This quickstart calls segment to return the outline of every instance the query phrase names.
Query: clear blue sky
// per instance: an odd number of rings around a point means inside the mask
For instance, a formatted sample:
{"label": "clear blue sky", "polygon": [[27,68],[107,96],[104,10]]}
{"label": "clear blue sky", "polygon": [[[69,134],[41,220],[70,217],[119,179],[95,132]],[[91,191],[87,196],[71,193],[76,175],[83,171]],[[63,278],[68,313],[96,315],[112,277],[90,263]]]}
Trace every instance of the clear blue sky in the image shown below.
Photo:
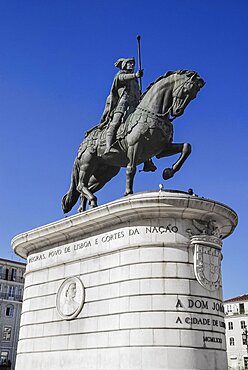
{"label": "clear blue sky", "polygon": [[[10,246],[11,239],[17,234],[59,219],[63,216],[60,205],[62,196],[69,186],[72,164],[85,131],[98,122],[116,70],[113,64],[119,57],[137,56],[136,35],[141,34],[144,74],[143,83],[144,87],[168,70],[185,69],[195,69],[206,81],[205,87],[188,107],[183,116],[174,121],[174,142],[191,142],[194,151],[179,173],[165,184],[165,188],[185,190],[192,187],[196,194],[222,202],[232,207],[239,214],[239,224],[234,234],[224,241],[223,280],[225,298],[248,292],[247,265],[247,211],[248,207],[247,176],[247,164],[248,114],[247,110],[248,62],[247,42],[248,30],[248,2],[244,0],[189,0],[117,1],[49,0],[36,1],[30,0],[0,0],[0,120],[1,124],[0,147],[0,257],[15,258]],[[158,189],[158,184],[162,182],[161,171],[174,162],[175,156],[167,159],[155,160],[159,170],[153,174],[136,174],[135,191]],[[123,196],[125,175],[123,170],[110,184],[97,194],[100,205]]]}

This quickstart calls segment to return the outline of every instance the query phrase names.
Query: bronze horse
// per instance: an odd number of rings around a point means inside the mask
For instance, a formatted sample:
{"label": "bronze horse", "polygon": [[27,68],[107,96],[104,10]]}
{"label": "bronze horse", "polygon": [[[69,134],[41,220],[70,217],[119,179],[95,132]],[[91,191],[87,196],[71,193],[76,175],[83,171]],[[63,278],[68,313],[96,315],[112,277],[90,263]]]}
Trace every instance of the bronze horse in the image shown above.
{"label": "bronze horse", "polygon": [[97,127],[90,131],[80,146],[73,168],[70,188],[62,200],[62,208],[65,213],[70,211],[80,197],[80,203],[79,212],[84,211],[88,200],[90,207],[97,207],[97,199],[94,193],[99,190],[112,178],[118,173],[121,167],[126,167],[126,188],[125,195],[133,194],[133,182],[137,165],[148,160],[154,156],[161,158],[180,153],[180,157],[171,168],[163,170],[163,176],[165,180],[171,178],[181,167],[191,152],[191,146],[187,143],[173,143],[173,126],[171,122],[177,117],[182,115],[189,102],[195,98],[199,90],[204,86],[205,82],[196,72],[187,70],[180,70],[175,72],[169,72],[159,78],[148,87],[136,109],[118,129],[117,139],[113,146],[114,152],[104,156],[106,128],[101,130]]}

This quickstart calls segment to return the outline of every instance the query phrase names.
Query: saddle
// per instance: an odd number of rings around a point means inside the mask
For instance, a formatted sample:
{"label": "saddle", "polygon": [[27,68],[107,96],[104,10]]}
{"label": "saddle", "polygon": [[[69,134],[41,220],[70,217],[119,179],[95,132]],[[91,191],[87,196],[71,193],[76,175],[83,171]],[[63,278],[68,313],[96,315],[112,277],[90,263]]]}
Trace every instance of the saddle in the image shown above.
{"label": "saddle", "polygon": [[[99,128],[99,125],[95,126],[89,130],[85,134],[85,138],[81,144],[78,151],[77,158],[79,159],[86,149],[90,149],[93,154],[98,148],[105,147],[106,143],[106,133],[110,123],[106,123],[106,124],[103,128]],[[125,138],[127,134],[131,132],[132,130],[139,122],[142,114],[133,113],[132,115],[129,115],[125,121],[122,121],[117,131],[116,137],[116,141],[114,142],[113,147],[118,148],[123,150],[120,144],[121,140]]]}
{"label": "saddle", "polygon": [[[126,118],[127,119],[121,123],[118,129],[116,136],[116,141],[112,144],[113,148],[123,150],[121,143],[126,136],[139,124],[140,126],[139,130],[141,135],[144,134],[151,129],[157,128],[161,130],[161,134],[166,137],[168,142],[172,142],[173,134],[173,126],[169,121],[163,122],[157,117],[144,110],[138,109]],[[97,126],[86,132],[84,141],[80,145],[77,158],[79,159],[86,149],[89,149],[91,153],[95,153],[97,151],[100,156],[103,151],[103,148],[106,144],[106,134],[109,124],[107,123],[102,129]]]}

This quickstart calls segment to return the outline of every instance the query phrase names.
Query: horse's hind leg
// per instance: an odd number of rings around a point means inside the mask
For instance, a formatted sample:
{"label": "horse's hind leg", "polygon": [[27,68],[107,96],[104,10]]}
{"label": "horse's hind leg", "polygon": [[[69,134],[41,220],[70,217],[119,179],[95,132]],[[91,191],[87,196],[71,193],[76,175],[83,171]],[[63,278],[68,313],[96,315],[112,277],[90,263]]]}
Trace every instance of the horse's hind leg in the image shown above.
{"label": "horse's hind leg", "polygon": [[[93,175],[90,178],[88,183],[88,187],[91,192],[94,193],[98,191],[109,181],[120,172],[120,167],[108,166],[103,164],[97,167]],[[83,211],[87,210],[86,209],[87,202],[87,198],[85,197],[84,196],[83,205]]]}
{"label": "horse's hind leg", "polygon": [[85,152],[82,156],[80,160],[79,171],[79,176],[77,189],[80,194],[80,206],[78,210],[79,212],[83,211],[85,206],[84,203],[84,197],[88,200],[91,207],[96,207],[97,205],[97,199],[89,189],[88,184],[90,178],[94,170],[96,161],[96,157],[93,154]]}

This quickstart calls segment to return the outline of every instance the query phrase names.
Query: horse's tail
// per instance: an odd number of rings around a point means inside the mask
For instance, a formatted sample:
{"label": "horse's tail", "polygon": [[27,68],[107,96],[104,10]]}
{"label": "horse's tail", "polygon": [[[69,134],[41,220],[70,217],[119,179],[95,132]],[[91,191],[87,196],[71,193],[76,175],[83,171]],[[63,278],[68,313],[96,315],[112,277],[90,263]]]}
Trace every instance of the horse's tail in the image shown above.
{"label": "horse's tail", "polygon": [[78,163],[78,159],[76,158],[74,162],[73,168],[72,170],[71,183],[69,191],[63,196],[62,201],[62,208],[64,213],[68,213],[76,203],[80,195],[80,194],[77,189],[78,180],[79,174]]}

